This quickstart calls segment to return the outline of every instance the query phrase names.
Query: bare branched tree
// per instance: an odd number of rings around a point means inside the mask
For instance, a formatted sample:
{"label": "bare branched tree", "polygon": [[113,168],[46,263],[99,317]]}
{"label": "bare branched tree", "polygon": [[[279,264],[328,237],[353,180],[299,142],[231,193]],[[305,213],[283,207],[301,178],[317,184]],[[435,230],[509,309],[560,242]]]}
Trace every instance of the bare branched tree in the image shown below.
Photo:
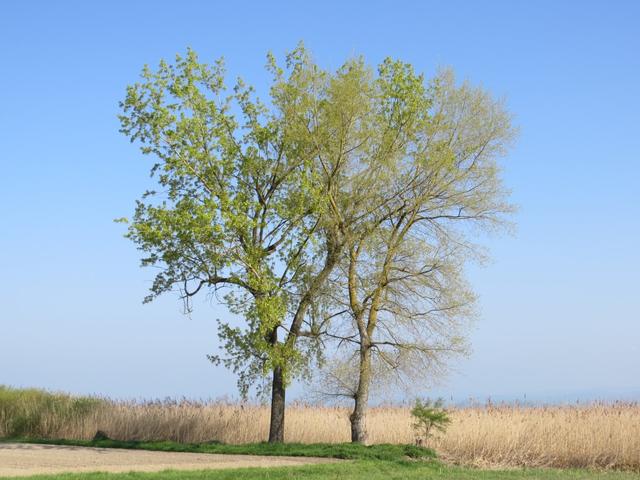
{"label": "bare branched tree", "polygon": [[458,87],[451,71],[443,71],[425,89],[422,77],[415,75],[410,65],[388,61],[380,69],[380,82],[390,79],[405,87],[392,94],[388,112],[399,123],[388,147],[395,155],[386,156],[388,176],[369,177],[370,184],[359,186],[371,192],[371,201],[384,206],[370,213],[346,248],[340,265],[309,322],[324,339],[334,345],[338,362],[333,362],[334,368],[324,369],[326,394],[353,398],[354,409],[350,417],[353,442],[366,442],[366,411],[372,382],[379,385],[391,382],[409,383],[444,374],[450,357],[466,352],[465,326],[474,313],[475,296],[464,278],[464,266],[468,260],[481,258],[482,249],[473,240],[478,229],[495,230],[508,224],[506,219],[512,208],[506,200],[507,193],[501,184],[497,159],[505,150],[514,135],[509,116],[500,104],[483,91],[464,84]]}

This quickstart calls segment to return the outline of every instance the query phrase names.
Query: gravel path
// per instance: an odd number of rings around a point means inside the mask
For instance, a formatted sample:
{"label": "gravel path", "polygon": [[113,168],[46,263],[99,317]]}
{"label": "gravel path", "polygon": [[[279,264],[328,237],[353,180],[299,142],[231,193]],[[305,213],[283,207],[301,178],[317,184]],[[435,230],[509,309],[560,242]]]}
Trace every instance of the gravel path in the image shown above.
{"label": "gravel path", "polygon": [[331,463],[339,460],[322,458],[207,454],[168,452],[99,448],[15,443],[0,443],[0,476],[25,476],[39,474],[48,474],[68,472],[99,472],[159,471],[167,469],[186,470],[254,467],[296,466],[321,463]]}

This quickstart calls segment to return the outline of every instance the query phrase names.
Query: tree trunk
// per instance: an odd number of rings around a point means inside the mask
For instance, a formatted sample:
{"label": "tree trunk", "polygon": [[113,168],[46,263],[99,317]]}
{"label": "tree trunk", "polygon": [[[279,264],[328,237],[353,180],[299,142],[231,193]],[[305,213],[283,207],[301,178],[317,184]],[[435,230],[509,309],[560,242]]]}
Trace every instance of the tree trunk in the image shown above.
{"label": "tree trunk", "polygon": [[[289,332],[285,340],[285,344],[293,349],[300,333],[305,315],[313,300],[339,260],[339,253],[343,243],[336,243],[335,238],[333,242],[327,246],[327,254],[324,267],[312,281],[297,307]],[[285,387],[283,372],[281,367],[276,367],[273,371],[269,443],[284,443],[285,407]],[[271,334],[272,345],[276,345],[278,340],[277,327]]]}
{"label": "tree trunk", "polygon": [[366,444],[368,440],[368,434],[366,428],[366,414],[367,410],[371,377],[371,348],[367,345],[362,345],[360,352],[360,360],[358,386],[354,398],[354,410],[350,416],[351,428],[351,442],[358,443]]}
{"label": "tree trunk", "polygon": [[284,382],[282,367],[276,367],[273,371],[271,409],[269,439],[269,443],[284,443],[285,412],[285,396],[286,388]]}

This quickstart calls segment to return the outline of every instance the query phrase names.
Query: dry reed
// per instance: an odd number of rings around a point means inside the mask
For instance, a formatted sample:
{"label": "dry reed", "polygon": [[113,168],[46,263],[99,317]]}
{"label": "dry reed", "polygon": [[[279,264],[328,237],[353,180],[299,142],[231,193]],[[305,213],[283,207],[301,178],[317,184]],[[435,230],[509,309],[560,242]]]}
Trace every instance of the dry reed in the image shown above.
{"label": "dry reed", "polygon": [[[451,409],[452,424],[444,435],[432,440],[431,445],[447,462],[484,467],[513,467],[608,468],[640,470],[640,403],[615,402],[584,405],[548,406],[489,405]],[[23,435],[54,438],[91,439],[98,429],[119,440],[170,440],[180,442],[202,442],[215,440],[227,443],[248,443],[264,441],[267,437],[269,414],[267,406],[218,402],[166,401],[152,402],[126,402],[94,399],[89,408],[69,410],[47,407],[37,402],[22,407],[41,410],[36,414],[31,411],[32,421]],[[286,440],[290,442],[312,443],[321,442],[333,443],[349,441],[348,408],[293,404],[287,409]],[[414,443],[414,438],[409,411],[407,407],[387,406],[371,408],[367,420],[371,443]],[[0,437],[9,435],[10,415],[17,416],[0,401]]]}

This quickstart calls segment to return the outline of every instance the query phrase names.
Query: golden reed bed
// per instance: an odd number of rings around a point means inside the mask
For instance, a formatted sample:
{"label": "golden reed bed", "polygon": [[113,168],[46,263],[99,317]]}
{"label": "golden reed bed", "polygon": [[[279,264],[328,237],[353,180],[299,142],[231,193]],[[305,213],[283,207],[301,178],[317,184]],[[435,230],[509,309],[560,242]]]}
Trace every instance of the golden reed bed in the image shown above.
{"label": "golden reed bed", "polygon": [[[451,409],[453,422],[447,432],[430,443],[442,458],[452,463],[485,467],[512,467],[611,468],[640,470],[640,404],[618,402],[605,404],[536,407],[528,406],[486,406]],[[268,431],[268,407],[218,402],[153,402],[141,403],[94,400],[71,408],[46,408],[22,433],[32,436],[56,438],[91,439],[97,430],[105,431],[111,438],[122,440],[171,440],[181,442],[199,442],[215,440],[228,443],[264,442]],[[287,442],[349,442],[348,408],[293,405],[287,409],[286,438]],[[372,407],[368,419],[371,443],[414,443],[414,437],[408,407]],[[0,436],[8,435],[3,430],[2,404],[0,402]],[[5,408],[4,417],[5,431],[11,414]],[[29,410],[27,399],[20,408]],[[35,401],[32,409],[43,408]]]}

